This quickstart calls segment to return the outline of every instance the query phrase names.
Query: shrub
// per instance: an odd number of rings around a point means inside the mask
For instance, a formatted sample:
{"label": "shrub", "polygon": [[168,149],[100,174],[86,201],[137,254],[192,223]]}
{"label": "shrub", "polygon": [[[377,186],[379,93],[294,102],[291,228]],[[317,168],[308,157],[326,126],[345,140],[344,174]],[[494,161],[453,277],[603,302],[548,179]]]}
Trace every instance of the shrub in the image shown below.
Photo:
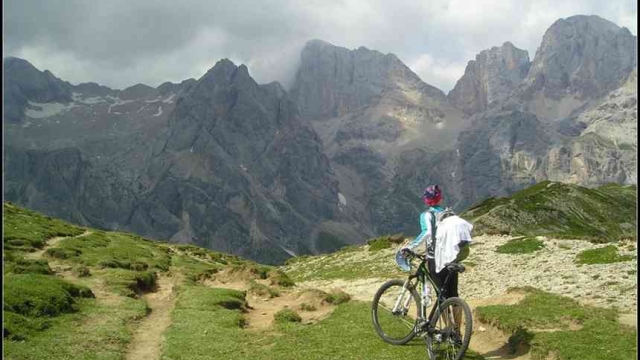
{"label": "shrub", "polygon": [[316,309],[317,308],[313,305],[305,303],[301,303],[303,304],[300,304],[300,310],[305,311],[315,311]]}
{"label": "shrub", "polygon": [[83,265],[77,265],[73,270],[74,274],[79,277],[87,277],[91,275],[90,271],[88,267]]}
{"label": "shrub", "polygon": [[270,280],[271,285],[275,285],[283,287],[291,287],[295,285],[295,282],[289,278],[287,274],[280,270],[274,270],[276,271],[271,271],[268,276]]}
{"label": "shrub", "polygon": [[341,290],[335,290],[329,293],[326,293],[323,300],[326,302],[330,304],[337,305],[347,302],[351,299],[350,295]]}
{"label": "shrub", "polygon": [[286,308],[279,311],[275,314],[274,315],[274,320],[279,323],[300,322],[302,321],[302,319],[299,314],[298,314],[293,310]]}
{"label": "shrub", "polygon": [[152,290],[156,286],[157,274],[153,271],[147,271],[141,272],[118,269],[112,269],[107,275],[107,284],[117,289],[120,294],[130,297],[135,297],[139,294]]}
{"label": "shrub", "polygon": [[276,289],[270,287],[263,284],[256,283],[255,281],[251,281],[250,283],[249,292],[261,296],[267,296],[267,295],[271,298],[280,296],[280,292]]}

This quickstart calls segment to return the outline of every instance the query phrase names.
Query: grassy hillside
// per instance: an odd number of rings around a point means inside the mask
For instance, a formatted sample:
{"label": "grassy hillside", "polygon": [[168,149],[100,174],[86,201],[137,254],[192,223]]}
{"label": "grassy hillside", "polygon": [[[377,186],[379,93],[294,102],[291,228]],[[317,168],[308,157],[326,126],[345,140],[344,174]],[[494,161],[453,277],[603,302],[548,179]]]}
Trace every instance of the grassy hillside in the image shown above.
{"label": "grassy hillside", "polygon": [[[406,346],[391,346],[379,340],[371,325],[369,299],[385,279],[405,276],[394,263],[393,255],[402,239],[387,237],[371,240],[367,245],[346,247],[332,254],[291,258],[281,269],[195,246],[164,243],[133,234],[82,228],[7,203],[3,204],[4,292],[3,354],[6,359],[276,359],[394,359],[402,357],[427,358],[423,341],[417,339]],[[526,352],[534,359],[542,359],[551,354],[558,360],[600,358],[623,359],[636,352],[635,329],[617,322],[618,310],[583,306],[567,297],[526,287],[522,301],[510,304],[474,306],[476,319],[505,333],[505,347],[482,350],[493,358],[514,358],[507,347]],[[531,236],[518,227],[521,237],[476,237],[461,283],[463,297],[472,283],[483,289],[494,285],[497,275],[484,276],[492,269],[505,274],[518,268],[518,280],[547,275],[538,269],[545,266],[576,277],[556,276],[562,289],[589,285],[605,297],[610,289],[628,287],[637,258],[635,245],[629,242],[611,245],[566,241]],[[548,210],[556,196],[581,198],[575,205],[546,219],[532,206],[524,213],[534,217],[540,230],[570,238],[577,227],[579,236],[593,239],[594,231],[584,219],[594,219],[624,234],[624,222],[635,225],[635,218],[618,212],[607,213],[611,221],[606,221],[598,206],[617,195],[622,203],[635,196],[635,188],[608,186],[594,190],[545,184],[523,191],[510,200],[498,199],[471,210],[477,229],[483,227],[487,214],[517,202],[537,198],[539,207]],[[477,327],[474,331],[475,342],[498,335],[493,331],[484,336]],[[465,359],[484,359],[471,350]],[[623,279],[609,279],[617,271]],[[638,283],[625,294],[631,296]],[[557,225],[570,223],[568,230]],[[573,267],[561,270],[567,263]],[[505,219],[502,224],[514,224]]]}
{"label": "grassy hillside", "polygon": [[532,236],[541,235],[577,239],[586,239],[596,242],[607,242],[627,238],[636,239],[636,186],[625,186],[614,184],[593,188],[586,188],[575,185],[545,181],[518,192],[509,197],[488,199],[461,214],[466,219],[470,220],[474,225],[474,234],[507,234]]}
{"label": "grassy hillside", "polygon": [[[5,230],[3,239],[4,261],[3,355],[5,359],[190,359],[362,359],[365,353],[367,358],[394,359],[402,357],[424,358],[426,351],[421,339],[403,347],[387,345],[378,338],[371,325],[369,303],[349,300],[350,296],[340,291],[324,291],[297,287],[287,274],[279,269],[190,245],[179,245],[154,241],[132,234],[82,228],[6,203],[3,208]],[[471,351],[466,359],[483,359]]]}

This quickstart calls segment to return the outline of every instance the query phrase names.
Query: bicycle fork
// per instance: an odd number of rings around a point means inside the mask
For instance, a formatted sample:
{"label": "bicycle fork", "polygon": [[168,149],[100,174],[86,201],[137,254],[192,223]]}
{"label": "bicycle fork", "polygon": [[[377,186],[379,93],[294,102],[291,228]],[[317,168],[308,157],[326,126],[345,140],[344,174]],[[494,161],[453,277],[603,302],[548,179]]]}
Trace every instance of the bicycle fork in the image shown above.
{"label": "bicycle fork", "polygon": [[[401,310],[404,316],[405,315],[410,304],[411,299],[411,295],[409,291],[409,287],[410,281],[408,280],[404,283],[402,291],[398,297],[392,310],[392,313],[399,313]],[[403,299],[408,292],[409,296],[405,299],[403,304],[402,301]],[[401,304],[402,303],[402,307],[401,309],[399,308]]]}

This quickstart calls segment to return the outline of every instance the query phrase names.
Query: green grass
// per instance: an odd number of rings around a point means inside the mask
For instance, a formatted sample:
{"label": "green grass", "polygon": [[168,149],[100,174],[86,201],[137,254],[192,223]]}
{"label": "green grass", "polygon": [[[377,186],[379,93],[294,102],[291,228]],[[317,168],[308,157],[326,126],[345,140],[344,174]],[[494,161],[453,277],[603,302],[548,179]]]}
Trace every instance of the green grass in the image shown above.
{"label": "green grass", "polygon": [[[173,314],[174,322],[165,334],[166,340],[161,359],[166,360],[201,360],[215,358],[225,358],[261,360],[272,359],[292,360],[305,359],[315,360],[334,359],[363,359],[363,353],[369,359],[427,358],[424,342],[416,340],[405,346],[394,346],[385,343],[377,337],[370,324],[370,308],[368,304],[360,302],[350,302],[338,306],[331,316],[317,323],[307,325],[296,322],[281,323],[276,329],[269,329],[264,331],[243,329],[238,323],[243,314],[237,310],[230,310],[220,307],[215,308],[207,307],[186,309],[177,304]],[[481,357],[470,352],[465,360],[481,360]]]}
{"label": "green grass", "polygon": [[609,184],[594,188],[586,188],[574,185],[545,181],[515,193],[509,197],[499,198],[490,198],[462,213],[461,216],[474,224],[474,234],[507,234],[531,236],[544,235],[572,239],[584,239],[596,242],[606,242],[635,237],[636,217],[636,185],[628,186]]}
{"label": "green grass", "polygon": [[541,241],[534,238],[524,237],[510,240],[506,243],[496,248],[496,252],[506,254],[522,254],[531,253],[539,250],[544,248],[544,243]]}
{"label": "green grass", "polygon": [[[504,305],[482,306],[475,309],[480,320],[494,325],[503,330],[514,334],[513,343],[526,342],[525,346],[530,348],[534,359],[544,359],[550,351],[556,353],[559,359],[630,359],[634,357],[637,349],[635,329],[618,323],[616,310],[593,307],[582,306],[572,299],[526,287],[527,296],[519,303],[514,305]],[[538,331],[544,329],[553,329],[554,331]],[[578,331],[570,328],[577,325]]]}
{"label": "green grass", "polygon": [[384,249],[377,251],[367,251],[366,245],[359,247],[358,251],[339,252],[331,254],[315,256],[305,256],[288,263],[282,268],[294,281],[299,282],[317,280],[328,280],[343,279],[347,280],[376,277],[387,278],[405,276],[397,266],[394,259],[394,252],[393,248]]}
{"label": "green grass", "polygon": [[632,260],[634,257],[630,255],[619,255],[617,247],[613,245],[609,245],[600,248],[587,250],[580,252],[577,256],[575,261],[579,264],[604,264],[627,261]]}
{"label": "green grass", "polygon": [[41,259],[33,260],[35,259],[13,258],[9,261],[6,260],[4,268],[5,273],[26,274],[26,273],[48,275],[54,274],[48,263],[47,260]]}
{"label": "green grass", "polygon": [[[21,326],[20,328],[28,331],[27,341],[14,341],[5,337],[3,353],[5,359],[20,360],[46,360],[50,359],[73,360],[77,359],[84,360],[94,359],[117,360],[124,358],[126,347],[131,340],[132,332],[129,324],[147,314],[147,309],[143,301],[126,298],[116,304],[110,305],[98,302],[93,299],[79,299],[77,303],[78,311],[74,313],[67,313],[51,318],[38,318],[30,324],[37,327],[39,322],[47,325],[37,329]],[[5,322],[8,316],[12,312],[5,312]],[[11,320],[15,324],[17,320]]]}
{"label": "green grass", "polygon": [[6,202],[3,205],[3,245],[6,250],[32,251],[38,248],[42,248],[46,240],[58,236],[73,236],[82,234],[85,229],[70,224],[61,220],[52,218],[27,209],[21,208]]}
{"label": "green grass", "polygon": [[181,289],[180,294],[176,302],[176,309],[192,309],[208,311],[209,310],[215,310],[220,307],[232,310],[241,309],[245,309],[247,305],[245,292],[229,289],[211,288],[200,286],[184,286],[184,289]]}
{"label": "green grass", "polygon": [[94,296],[90,289],[84,286],[76,285],[55,277],[37,274],[7,274],[4,278],[4,310],[28,317],[50,317],[59,315],[64,313],[77,311],[76,302],[76,298],[89,297]]}
{"label": "green grass", "polygon": [[92,267],[107,268],[119,268],[140,271],[150,269],[166,272],[171,264],[171,257],[167,248],[161,246],[157,243],[140,241],[138,236],[130,234],[111,232],[96,232],[87,236],[64,239],[60,242],[57,247],[48,249],[44,254],[49,257],[62,259]]}
{"label": "green grass", "polygon": [[143,293],[153,290],[156,284],[157,277],[157,273],[153,271],[133,271],[121,269],[108,269],[99,273],[105,280],[106,284],[116,293],[120,295],[134,298],[137,297]]}

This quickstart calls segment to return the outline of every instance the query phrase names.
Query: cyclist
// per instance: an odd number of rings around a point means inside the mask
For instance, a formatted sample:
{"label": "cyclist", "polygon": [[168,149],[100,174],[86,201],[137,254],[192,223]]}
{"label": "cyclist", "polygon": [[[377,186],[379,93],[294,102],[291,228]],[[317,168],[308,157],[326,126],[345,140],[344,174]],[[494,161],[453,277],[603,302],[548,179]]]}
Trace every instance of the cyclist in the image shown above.
{"label": "cyclist", "polygon": [[[444,265],[452,260],[458,262],[464,260],[469,254],[469,244],[472,240],[470,234],[473,225],[456,216],[454,228],[442,226],[439,237],[441,244],[434,244],[432,233],[432,223],[437,223],[433,217],[446,210],[441,206],[442,196],[441,188],[437,185],[430,185],[423,191],[423,199],[428,208],[420,216],[421,233],[402,250],[413,250],[426,240],[427,268],[437,287],[440,288],[449,275],[448,281],[444,286],[443,295],[445,299],[451,297],[458,297],[458,272],[451,272]],[[459,324],[460,314],[457,310],[454,317],[457,324]],[[436,224],[436,234],[438,234],[438,228]],[[449,217],[442,222],[448,221]]]}

